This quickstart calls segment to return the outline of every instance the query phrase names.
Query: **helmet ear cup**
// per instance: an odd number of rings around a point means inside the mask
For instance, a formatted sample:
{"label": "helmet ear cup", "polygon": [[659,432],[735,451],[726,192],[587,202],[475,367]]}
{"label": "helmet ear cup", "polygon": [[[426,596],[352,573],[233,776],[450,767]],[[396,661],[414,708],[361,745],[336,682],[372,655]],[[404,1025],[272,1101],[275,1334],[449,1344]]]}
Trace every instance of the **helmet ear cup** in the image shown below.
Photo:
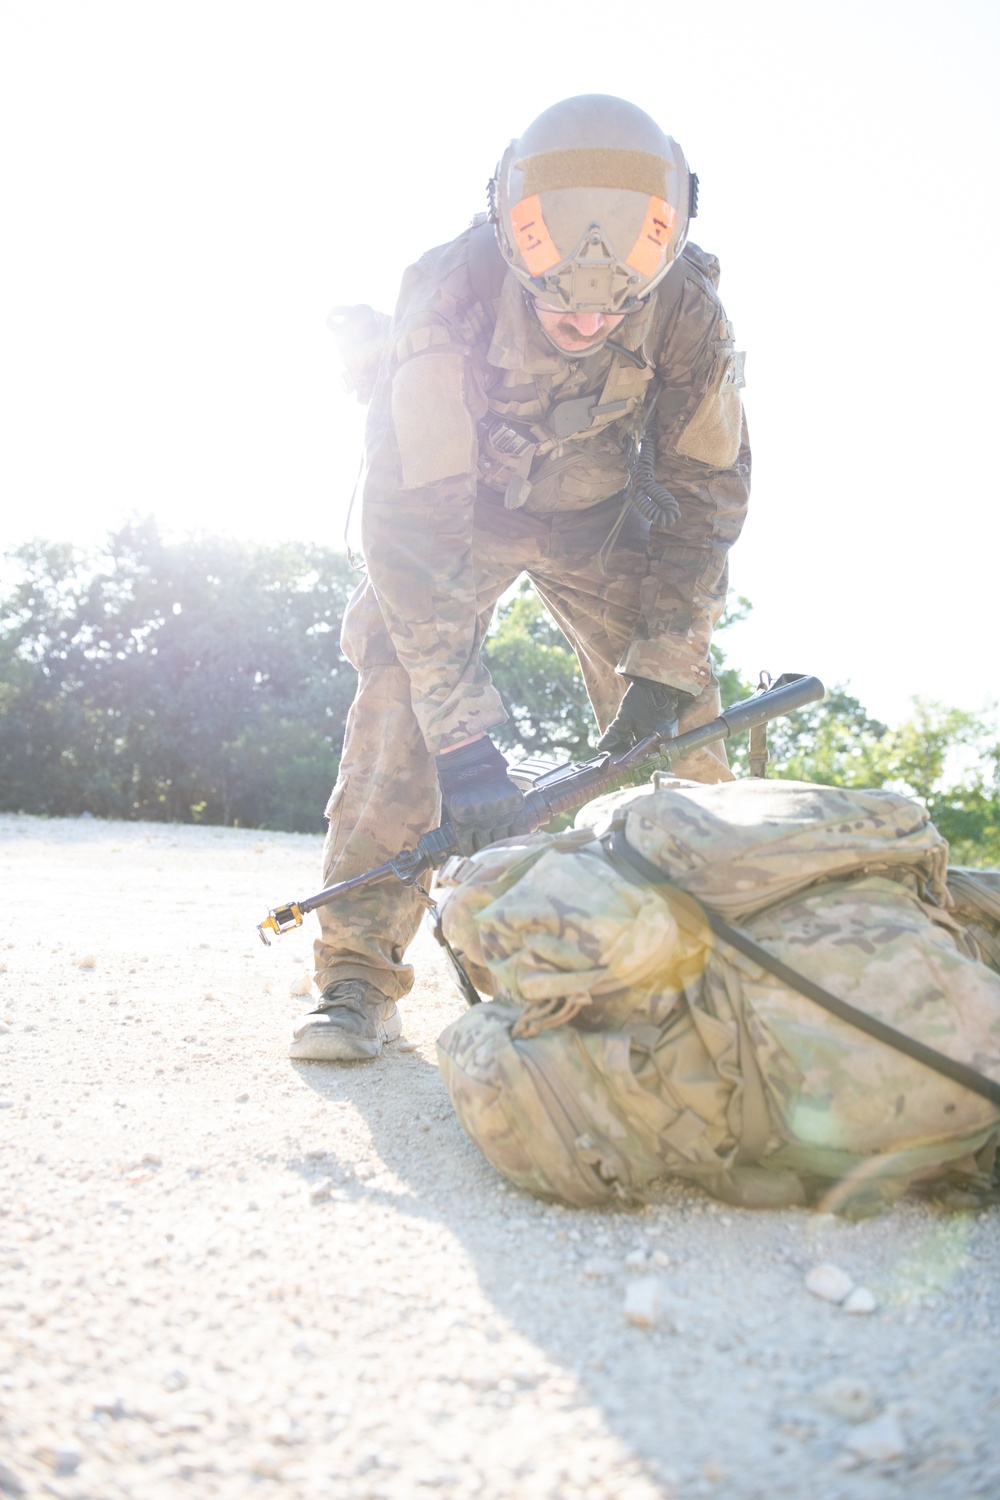
{"label": "helmet ear cup", "polygon": [[516,252],[513,236],[510,212],[510,174],[517,142],[512,140],[503,155],[490,184],[490,196],[491,218],[495,224],[498,243],[506,262],[514,264]]}

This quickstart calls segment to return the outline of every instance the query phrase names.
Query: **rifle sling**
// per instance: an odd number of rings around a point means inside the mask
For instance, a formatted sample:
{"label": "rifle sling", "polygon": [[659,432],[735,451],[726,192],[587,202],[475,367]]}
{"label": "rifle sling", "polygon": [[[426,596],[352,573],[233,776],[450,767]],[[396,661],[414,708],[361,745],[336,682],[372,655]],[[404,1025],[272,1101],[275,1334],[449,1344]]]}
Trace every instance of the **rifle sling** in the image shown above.
{"label": "rifle sling", "polygon": [[[1000,1084],[964,1063],[948,1057],[839,998],[795,970],[739,929],[732,926],[702,903],[698,903],[713,933],[789,986],[840,1019],[986,1099],[1000,1108]],[[665,896],[666,890],[675,889],[689,901],[697,899],[680,887],[673,886],[661,872],[629,843],[622,828],[614,830],[607,840],[608,847],[638,878],[638,883],[652,886]]]}

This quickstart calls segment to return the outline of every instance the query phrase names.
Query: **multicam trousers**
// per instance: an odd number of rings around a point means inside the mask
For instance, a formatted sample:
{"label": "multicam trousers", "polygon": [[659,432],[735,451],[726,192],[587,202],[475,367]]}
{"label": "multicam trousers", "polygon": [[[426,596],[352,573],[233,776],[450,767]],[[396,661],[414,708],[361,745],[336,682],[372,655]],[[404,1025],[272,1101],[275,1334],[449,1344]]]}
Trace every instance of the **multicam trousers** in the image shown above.
{"label": "multicam trousers", "polygon": [[[576,652],[598,723],[603,730],[613,719],[628,682],[615,671],[639,617],[639,588],[644,576],[647,523],[630,515],[602,572],[597,558],[621,507],[618,497],[586,510],[542,515],[504,509],[502,498],[483,491],[477,503],[474,541],[477,593],[484,632],[500,596],[525,573]],[[323,885],[330,885],[380,864],[440,822],[440,800],[434,758],[427,749],[411,707],[409,679],[397,659],[370,581],[364,582],[352,597],[344,621],[343,648],[359,672],[357,693],[348,718],[338,779],[326,809],[329,826],[324,850]],[[336,979],[361,978],[395,1000],[408,992],[415,976],[403,957],[418,928],[423,906],[417,891],[389,881],[318,910],[321,934],[315,945],[316,983],[321,990]],[[675,763],[675,774],[703,782],[731,780],[722,743]],[[714,680],[681,718],[681,730],[692,728],[719,715],[719,692]]]}

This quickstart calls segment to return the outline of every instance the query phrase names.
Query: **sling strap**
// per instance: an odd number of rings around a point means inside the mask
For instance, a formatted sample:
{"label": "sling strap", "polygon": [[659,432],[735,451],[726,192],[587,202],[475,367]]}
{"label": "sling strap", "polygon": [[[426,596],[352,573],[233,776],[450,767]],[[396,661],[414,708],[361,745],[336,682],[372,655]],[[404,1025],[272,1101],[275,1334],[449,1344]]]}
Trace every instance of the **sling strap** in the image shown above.
{"label": "sling strap", "polygon": [[[715,935],[792,988],[838,1018],[986,1099],[1000,1108],[1000,1084],[962,1062],[952,1059],[837,997],[791,967],[739,929],[734,927],[699,902],[708,924]],[[622,828],[614,830],[605,842],[611,853],[631,869],[638,883],[651,886],[666,898],[666,891],[677,890],[689,902],[695,900],[689,892],[671,884],[659,869],[638,852],[628,841]]]}
{"label": "sling strap", "polygon": [[469,234],[468,263],[470,281],[477,300],[489,309],[495,324],[507,267],[500,250],[492,223],[484,216],[477,215]]}

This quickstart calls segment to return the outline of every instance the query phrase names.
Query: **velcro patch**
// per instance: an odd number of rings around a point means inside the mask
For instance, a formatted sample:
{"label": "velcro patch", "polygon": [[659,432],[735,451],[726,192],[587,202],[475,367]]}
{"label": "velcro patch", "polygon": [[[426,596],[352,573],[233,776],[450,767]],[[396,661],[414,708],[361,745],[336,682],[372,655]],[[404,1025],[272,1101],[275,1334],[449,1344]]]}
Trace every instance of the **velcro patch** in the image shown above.
{"label": "velcro patch", "polygon": [[745,353],[725,349],[717,354],[709,386],[676,445],[678,453],[715,468],[730,468],[736,460],[740,449],[742,428],[742,408],[740,392],[745,383],[744,372]]}
{"label": "velcro patch", "polygon": [[462,355],[451,353],[433,353],[409,360],[397,369],[392,382],[392,418],[400,457],[403,488],[417,488],[454,475],[473,472],[476,468],[478,453],[475,422],[465,400],[464,361]]}

